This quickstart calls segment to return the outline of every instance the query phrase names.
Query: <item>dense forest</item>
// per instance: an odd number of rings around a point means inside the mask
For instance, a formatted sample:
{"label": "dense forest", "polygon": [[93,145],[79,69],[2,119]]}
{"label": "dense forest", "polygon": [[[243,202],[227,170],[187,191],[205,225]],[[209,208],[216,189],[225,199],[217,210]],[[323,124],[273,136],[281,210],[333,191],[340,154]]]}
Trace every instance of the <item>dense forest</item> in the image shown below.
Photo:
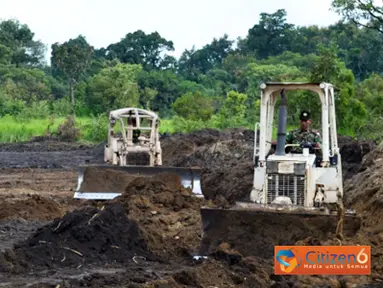
{"label": "dense forest", "polygon": [[[336,108],[339,132],[356,137],[380,138],[383,125],[382,115],[383,107],[383,9],[373,5],[371,0],[334,0],[333,7],[343,17],[342,21],[326,27],[298,27],[286,21],[286,10],[280,9],[271,14],[261,13],[259,22],[249,29],[246,38],[233,40],[226,34],[199,49],[185,50],[178,59],[169,55],[175,45],[172,40],[163,38],[159,32],[145,33],[140,30],[128,33],[118,42],[97,50],[81,35],[66,42],[52,44],[50,65],[44,62],[47,46],[37,40],[28,25],[14,20],[0,21],[0,116],[3,122],[0,131],[2,141],[16,141],[38,133],[27,125],[42,125],[51,130],[57,118],[65,119],[68,115],[75,115],[76,125],[88,131],[82,136],[89,140],[105,140],[107,114],[110,110],[130,106],[142,107],[157,112],[164,121],[163,131],[188,131],[205,127],[221,128],[232,127],[253,127],[259,116],[259,85],[266,81],[325,81],[336,85]],[[310,109],[317,124],[320,111],[319,101],[312,93],[297,91],[288,101],[289,125],[296,125],[300,109]],[[15,123],[20,123],[22,132],[17,136]]]}

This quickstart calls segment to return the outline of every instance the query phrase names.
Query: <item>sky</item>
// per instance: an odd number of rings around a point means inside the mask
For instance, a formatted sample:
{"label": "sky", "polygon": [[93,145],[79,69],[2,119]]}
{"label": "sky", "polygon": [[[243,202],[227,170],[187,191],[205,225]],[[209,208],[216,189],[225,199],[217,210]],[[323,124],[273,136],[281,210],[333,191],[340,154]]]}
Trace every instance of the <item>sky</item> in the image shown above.
{"label": "sky", "polygon": [[311,25],[326,26],[335,22],[341,18],[331,10],[331,0],[188,0],[64,0],[1,0],[0,19],[5,20],[13,18],[28,26],[35,34],[35,39],[39,40],[48,45],[47,60],[50,55],[50,45],[56,42],[62,43],[81,34],[86,37],[87,41],[97,49],[119,41],[128,33],[141,29],[147,34],[156,31],[163,37],[174,42],[175,50],[172,55],[179,57],[185,49],[191,49],[194,45],[197,49],[226,34],[234,41],[238,37],[245,37],[249,29],[258,22],[260,12],[272,13],[283,8],[287,10],[287,21],[300,26]]}

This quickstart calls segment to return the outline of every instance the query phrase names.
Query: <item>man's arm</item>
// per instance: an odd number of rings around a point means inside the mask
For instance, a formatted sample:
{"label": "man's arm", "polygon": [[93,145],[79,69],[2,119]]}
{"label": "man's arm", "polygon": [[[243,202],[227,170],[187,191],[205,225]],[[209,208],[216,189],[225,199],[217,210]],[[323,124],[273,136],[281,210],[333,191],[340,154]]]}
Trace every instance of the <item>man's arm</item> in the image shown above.
{"label": "man's arm", "polygon": [[285,140],[286,140],[286,144],[292,144],[293,139],[292,135],[293,136],[291,131],[287,133]]}
{"label": "man's arm", "polygon": [[322,139],[320,134],[319,131],[315,131],[314,134],[314,142],[316,147],[321,148],[322,144]]}

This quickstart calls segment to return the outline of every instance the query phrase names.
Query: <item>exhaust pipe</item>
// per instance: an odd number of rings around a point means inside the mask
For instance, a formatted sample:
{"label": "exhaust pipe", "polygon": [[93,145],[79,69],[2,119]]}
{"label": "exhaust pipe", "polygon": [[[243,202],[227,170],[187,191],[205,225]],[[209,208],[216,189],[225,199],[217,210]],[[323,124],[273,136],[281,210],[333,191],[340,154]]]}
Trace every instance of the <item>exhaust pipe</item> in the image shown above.
{"label": "exhaust pipe", "polygon": [[275,154],[281,156],[286,155],[285,150],[286,133],[287,113],[287,108],[285,92],[284,88],[281,92],[281,104],[279,108],[278,123],[277,141],[276,152]]}

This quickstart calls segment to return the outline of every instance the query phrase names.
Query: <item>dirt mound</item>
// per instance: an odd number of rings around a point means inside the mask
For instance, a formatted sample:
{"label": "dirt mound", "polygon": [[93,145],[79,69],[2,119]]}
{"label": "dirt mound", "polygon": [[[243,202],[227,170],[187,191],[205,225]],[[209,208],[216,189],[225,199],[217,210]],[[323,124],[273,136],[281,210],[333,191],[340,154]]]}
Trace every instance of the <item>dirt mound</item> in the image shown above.
{"label": "dirt mound", "polygon": [[163,165],[167,166],[186,167],[197,166],[210,169],[226,167],[232,167],[242,162],[252,160],[252,155],[254,138],[253,131],[241,129],[228,129],[221,131],[210,129],[205,129],[187,134],[175,134],[171,136],[164,137],[161,142],[163,153]]}
{"label": "dirt mound", "polygon": [[57,202],[47,198],[36,195],[31,195],[29,199],[23,200],[17,200],[10,203],[9,199],[0,201],[0,219],[3,220],[19,219],[32,220],[50,220],[64,216],[64,209]]}
{"label": "dirt mound", "polygon": [[150,259],[152,256],[146,244],[137,223],[128,219],[124,206],[117,203],[108,206],[101,210],[93,207],[89,207],[66,214],[63,218],[57,219],[51,224],[39,229],[33,236],[26,241],[15,246],[15,250],[11,253],[14,264],[21,265],[17,268],[24,267],[42,269],[62,266],[67,267],[77,267],[81,265],[92,263],[125,262],[131,262],[134,256],[142,256]]}
{"label": "dirt mound", "polygon": [[[205,256],[215,250],[221,243],[226,242],[234,249],[245,256],[256,256],[265,259],[272,259],[275,245],[293,245],[298,241],[302,240],[310,236],[319,241],[327,239],[335,239],[335,235],[337,222],[336,215],[332,216],[325,216],[317,217],[306,214],[299,216],[277,212],[269,213],[258,211],[234,210],[207,210],[202,211],[204,231],[200,253]],[[344,226],[344,236],[354,236],[360,227],[360,221],[353,219],[352,220],[346,219]]]}
{"label": "dirt mound", "polygon": [[364,157],[358,174],[357,174],[352,178],[345,182],[345,192],[347,204],[355,208],[357,212],[363,219],[363,225],[362,230],[357,239],[361,243],[372,246],[371,250],[373,257],[372,261],[373,269],[377,273],[383,274],[383,258],[380,256],[383,252],[382,236],[383,225],[381,220],[383,217],[383,212],[381,208],[383,204],[383,143]]}
{"label": "dirt mound", "polygon": [[[203,168],[203,172],[201,176],[201,182],[203,193],[207,199],[217,199],[217,197],[223,197],[231,203],[236,200],[243,200],[248,198],[251,190],[253,179],[253,172],[252,163],[254,139],[254,131],[241,129],[226,129],[221,131],[209,129],[204,129],[188,134],[176,134],[169,136],[164,136],[161,140],[163,151],[163,161],[165,166],[188,167],[197,166]],[[342,157],[343,174],[346,179],[351,177],[360,170],[362,158],[375,147],[374,141],[362,141],[354,140],[350,137],[338,136],[339,145]]]}
{"label": "dirt mound", "polygon": [[204,171],[201,176],[201,185],[203,193],[206,199],[217,199],[217,197],[223,197],[231,204],[238,200],[248,200],[252,188],[254,171],[250,161],[242,164],[239,164],[232,168],[224,168],[213,170]]}
{"label": "dirt mound", "polygon": [[200,223],[199,208],[205,200],[192,196],[191,189],[185,189],[181,184],[181,180],[177,175],[169,174],[158,174],[149,179],[143,177],[137,178],[131,182],[122,196],[114,201],[123,203],[129,212],[130,219],[134,219],[139,225],[144,232],[150,244],[151,249],[164,259],[176,259],[181,260],[183,257],[192,255],[196,250],[199,244],[200,230]]}
{"label": "dirt mound", "polygon": [[163,165],[167,166],[184,167],[192,167],[196,166],[202,168],[201,183],[203,193],[207,199],[211,199],[224,198],[230,202],[244,198],[246,198],[251,190],[253,171],[251,165],[253,154],[254,131],[242,129],[226,129],[221,131],[212,129],[205,129],[187,134],[175,134],[170,136],[166,136],[161,139],[161,143],[163,150]]}
{"label": "dirt mound", "polygon": [[93,147],[93,145],[87,145],[79,143],[73,142],[67,142],[61,141],[57,139],[51,138],[45,138],[41,139],[34,139],[30,141],[13,143],[0,143],[0,151],[3,152],[44,152],[65,151],[80,150],[82,151],[87,150],[91,150]]}
{"label": "dirt mound", "polygon": [[343,173],[344,179],[349,179],[358,172],[361,166],[363,158],[366,155],[371,151],[375,149],[376,145],[375,141],[359,140],[355,140],[350,137],[342,136],[338,136],[338,143],[340,151],[342,158],[342,163]]}
{"label": "dirt mound", "polygon": [[[347,204],[359,206],[362,205],[364,209],[358,208],[362,213],[369,206],[372,208],[379,205],[381,189],[383,182],[383,143],[364,157],[357,174],[352,178],[345,181],[344,189],[347,196]],[[365,211],[371,214],[371,210]]]}
{"label": "dirt mound", "polygon": [[182,187],[179,177],[175,175],[157,175],[151,178],[138,178],[129,184],[124,195],[108,202],[100,209],[89,206],[67,214],[62,218],[56,219],[53,223],[38,230],[33,236],[17,246],[13,252],[7,252],[0,261],[3,270],[24,267],[38,269],[57,267],[74,267],[94,263],[130,263],[134,260],[134,256],[143,257],[147,260],[158,260],[167,261],[177,259],[181,259],[195,251],[198,246],[200,229],[198,211],[201,199],[193,197],[191,191]]}

